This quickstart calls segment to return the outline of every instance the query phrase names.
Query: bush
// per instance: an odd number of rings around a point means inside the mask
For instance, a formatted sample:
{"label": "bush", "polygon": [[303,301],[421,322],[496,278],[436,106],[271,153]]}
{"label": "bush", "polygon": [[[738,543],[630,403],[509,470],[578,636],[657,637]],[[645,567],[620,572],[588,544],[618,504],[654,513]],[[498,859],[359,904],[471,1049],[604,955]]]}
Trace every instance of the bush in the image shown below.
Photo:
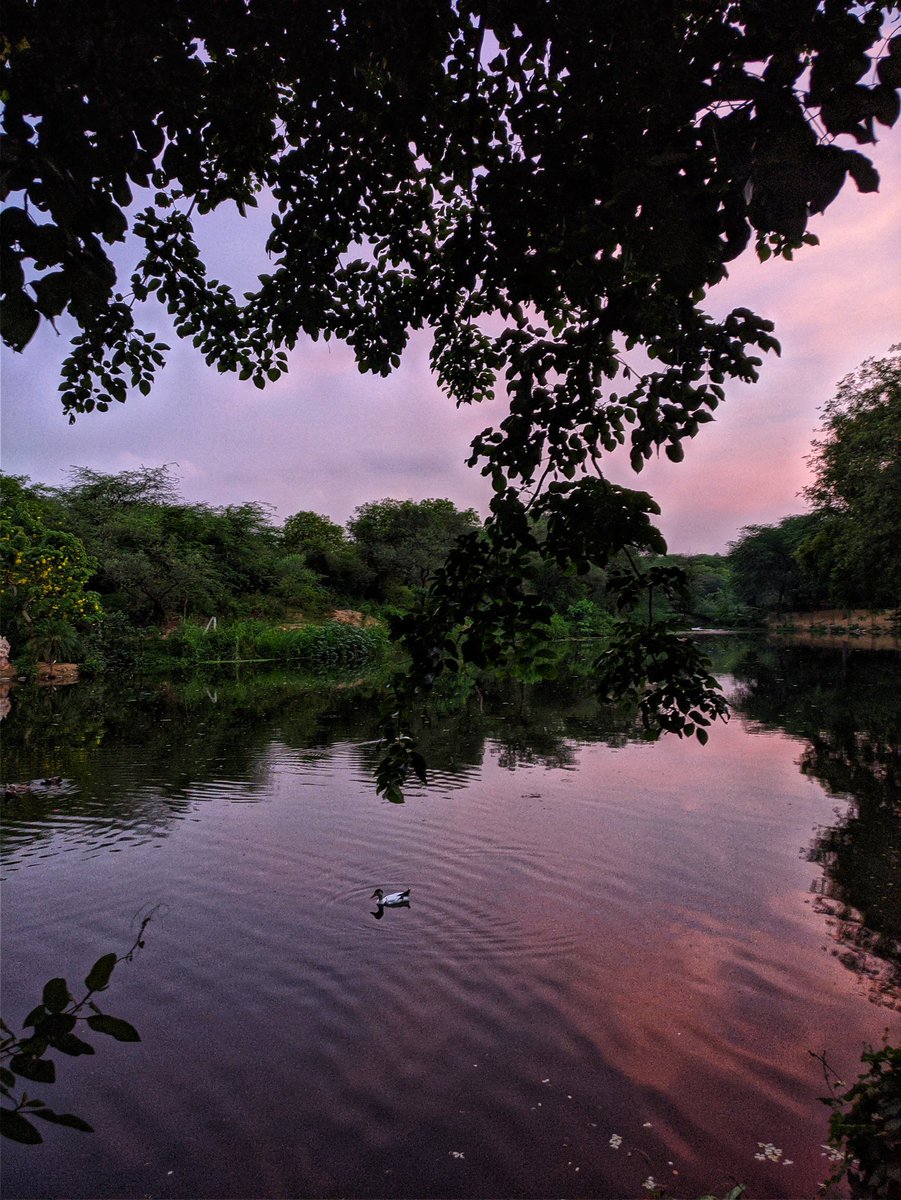
{"label": "bush", "polygon": [[186,665],[261,660],[298,664],[315,669],[360,666],[379,657],[387,647],[387,637],[383,626],[360,628],[336,622],[285,629],[267,622],[248,620],[222,623],[212,630],[187,621],[165,642],[155,644],[155,658],[164,647],[167,661]]}
{"label": "bush", "polygon": [[614,616],[598,606],[595,602],[588,598],[582,598],[569,606],[566,614],[566,618],[572,629],[574,637],[603,637],[610,633],[615,623]]}
{"label": "bush", "polygon": [[100,673],[109,671],[130,672],[135,669],[139,632],[122,612],[115,611],[104,614],[101,620],[92,625],[82,637],[83,669],[88,673]]}
{"label": "bush", "polygon": [[835,1183],[846,1175],[853,1197],[883,1198],[890,1200],[901,1198],[901,1048],[887,1043],[879,1050],[868,1050],[861,1058],[867,1069],[847,1092],[822,1100],[832,1109],[829,1131],[829,1142],[841,1164],[828,1183]]}

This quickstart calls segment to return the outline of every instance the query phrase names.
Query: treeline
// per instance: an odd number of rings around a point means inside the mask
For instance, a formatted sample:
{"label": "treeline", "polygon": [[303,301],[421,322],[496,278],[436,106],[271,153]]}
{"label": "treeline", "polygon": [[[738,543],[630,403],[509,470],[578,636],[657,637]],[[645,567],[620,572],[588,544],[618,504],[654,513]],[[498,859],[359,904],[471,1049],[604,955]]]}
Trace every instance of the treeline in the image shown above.
{"label": "treeline", "polygon": [[[122,663],[137,639],[152,631],[169,637],[169,656],[194,661],[213,655],[279,657],[270,626],[316,622],[343,608],[379,615],[408,611],[459,535],[480,527],[476,510],[459,510],[447,499],[406,500],[386,499],[360,505],[345,528],[315,511],[300,511],[278,526],[265,506],[254,503],[217,507],[183,501],[171,471],[159,466],[110,475],[77,468],[66,487],[48,488],[11,476],[0,477],[3,503],[0,532],[4,589],[4,630],[18,657],[26,650],[34,659],[86,661],[99,667]],[[606,593],[609,574],[623,563],[579,577],[536,557],[522,586],[552,608],[554,636],[601,636],[613,621],[613,603]],[[679,614],[691,621],[733,623],[746,615],[735,602],[730,564],[722,555],[674,559],[687,569],[689,585]],[[286,630],[281,646],[289,658],[310,635]],[[218,629],[201,639],[195,633],[214,616]]]}
{"label": "treeline", "polygon": [[[309,624],[342,607],[380,615],[409,611],[458,538],[481,526],[475,509],[458,510],[449,499],[381,500],[360,505],[345,528],[315,511],[298,511],[278,526],[266,506],[254,503],[217,507],[185,502],[166,466],[107,474],[77,468],[66,487],[50,488],[1,475],[0,549],[4,594],[4,631],[18,652],[24,647],[34,658],[108,664],[147,629],[175,636],[170,649],[191,662],[211,654],[240,656],[294,657],[311,653],[311,635],[285,630],[278,647],[273,641],[272,624]],[[619,589],[609,584],[619,574],[675,565],[684,570],[684,589],[661,588],[654,600],[656,616],[669,616],[686,625],[740,626],[760,621],[767,613],[826,606],[901,607],[901,347],[886,358],[866,362],[824,407],[824,427],[812,450],[813,481],[805,493],[813,511],[769,526],[747,526],[726,555],[622,556],[580,575],[535,552],[517,585],[551,610],[551,636],[603,636],[612,626]],[[327,661],[358,658],[363,648],[348,630],[315,651]],[[228,627],[203,640],[191,631],[214,617]],[[548,532],[537,520],[529,534],[539,545]]]}

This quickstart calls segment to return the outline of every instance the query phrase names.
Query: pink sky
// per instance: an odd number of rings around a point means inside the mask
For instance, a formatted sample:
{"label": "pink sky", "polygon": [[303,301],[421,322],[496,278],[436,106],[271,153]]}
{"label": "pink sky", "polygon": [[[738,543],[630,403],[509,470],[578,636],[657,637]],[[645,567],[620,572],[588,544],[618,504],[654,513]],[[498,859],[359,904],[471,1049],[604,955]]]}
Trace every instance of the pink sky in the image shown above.
{"label": "pink sky", "polygon": [[[147,399],[137,394],[109,413],[84,415],[69,427],[56,397],[59,364],[66,351],[66,340],[42,330],[22,356],[3,351],[3,469],[48,484],[61,484],[73,464],[107,472],[171,462],[187,499],[217,505],[255,500],[272,505],[281,519],[300,509],[314,509],[344,523],[357,505],[374,499],[443,497],[484,511],[489,492],[483,479],[464,465],[471,436],[503,416],[500,402],[460,411],[441,394],[428,372],[428,337],[414,336],[397,371],[387,379],[360,375],[346,347],[301,344],[292,356],[290,374],[264,391],[208,369],[192,347],[168,338],[175,348],[156,388]],[[714,314],[742,305],[775,320],[783,357],[768,357],[757,386],[732,385],[716,422],[703,428],[678,465],[661,458],[635,478],[624,464],[613,464],[615,479],[651,491],[663,508],[661,526],[673,551],[723,551],[744,524],[773,522],[806,506],[798,494],[808,478],[804,457],[818,424],[818,409],[834,392],[837,382],[867,357],[881,357],[901,336],[901,158],[894,133],[872,151],[883,181],[879,195],[859,195],[850,181],[838,201],[811,225],[822,241],[790,263],[744,256],[708,301]],[[250,287],[265,232],[259,220],[252,224],[222,221],[212,249],[224,277]]]}

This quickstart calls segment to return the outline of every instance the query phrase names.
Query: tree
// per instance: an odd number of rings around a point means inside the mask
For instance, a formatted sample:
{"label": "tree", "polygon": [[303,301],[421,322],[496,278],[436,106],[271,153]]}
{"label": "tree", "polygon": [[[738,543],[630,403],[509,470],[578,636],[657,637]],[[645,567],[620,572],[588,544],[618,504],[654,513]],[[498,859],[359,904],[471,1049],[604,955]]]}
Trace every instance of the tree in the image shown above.
{"label": "tree", "polygon": [[74,470],[71,485],[54,494],[70,528],[84,541],[98,561],[96,584],[111,609],[122,611],[136,624],[155,622],[190,612],[205,616],[230,612],[246,595],[271,589],[277,555],[277,536],[264,506],[252,503],[216,509],[201,504],[185,505],[167,467],[147,468],[110,475],[82,468]]}
{"label": "tree", "polygon": [[[440,0],[311,0],[153,0],[112,7],[103,0],[7,0],[3,48],[6,190],[14,196],[3,221],[4,337],[23,349],[40,323],[68,313],[79,329],[63,369],[62,401],[70,417],[149,390],[167,349],[135,324],[135,307],[155,296],[210,363],[263,386],[281,375],[300,336],[340,338],[352,347],[362,370],[385,374],[398,365],[411,330],[429,329],[436,378],[456,403],[474,403],[505,389],[511,415],[474,439],[471,462],[491,479],[495,497],[482,535],[468,535],[435,578],[418,620],[400,628],[414,667],[392,708],[402,712],[423,680],[470,652],[478,656],[531,639],[546,615],[518,584],[533,552],[530,517],[547,517],[552,531],[540,552],[581,572],[629,549],[636,569],[620,576],[625,605],[674,581],[642,571],[637,552],[662,553],[652,498],[607,483],[601,457],[627,440],[635,470],[660,449],[675,461],[723,399],[729,380],[756,380],[760,353],[778,349],[770,323],[742,306],[716,320],[704,308],[705,296],[752,241],[759,256],[785,255],[812,241],[807,220],[832,202],[850,176],[862,191],[876,190],[879,176],[857,148],[898,118],[901,38],[884,39],[879,0],[792,0],[648,1]],[[633,672],[648,722],[681,731],[695,727],[678,705],[720,711],[698,686],[705,673],[690,651],[651,620],[624,633],[623,654],[600,668],[605,689]],[[264,192],[275,208],[267,248],[274,266],[240,303],[227,283],[210,278],[194,238],[194,220],[231,200],[242,213]],[[124,284],[108,249],[129,232],[138,257]],[[669,701],[655,682],[661,670],[675,674]]]}
{"label": "tree", "polygon": [[833,601],[901,607],[901,418],[901,344],[885,358],[867,360],[859,369],[842,380],[835,396],[823,406],[824,424],[821,439],[815,440],[809,462],[814,472],[814,481],[804,492],[821,518],[816,535],[800,548],[800,556],[807,569],[822,577]]}
{"label": "tree", "polygon": [[285,520],[282,530],[282,539],[284,548],[301,553],[311,567],[320,572],[327,569],[328,556],[340,550],[347,544],[343,528],[326,516],[307,510],[302,510],[290,516]]}
{"label": "tree", "polygon": [[81,540],[53,523],[46,499],[20,479],[12,476],[0,476],[0,578],[4,600],[4,624],[14,643],[21,640],[42,651],[48,646],[72,645],[77,626],[83,628],[100,615],[99,596],[86,588],[97,564],[88,554]]}
{"label": "tree", "polygon": [[373,574],[376,589],[383,598],[398,598],[398,589],[422,588],[443,563],[459,537],[481,525],[475,509],[460,511],[448,499],[428,499],[420,501],[384,499],[359,506],[348,524],[348,530],[364,562]]}
{"label": "tree", "polygon": [[817,536],[820,525],[817,515],[806,514],[786,517],[776,525],[753,525],[744,527],[738,540],[730,544],[729,561],[733,570],[733,585],[740,598],[754,609],[774,611],[778,614],[787,609],[808,607],[820,598],[813,578],[800,561],[799,554],[801,547]]}

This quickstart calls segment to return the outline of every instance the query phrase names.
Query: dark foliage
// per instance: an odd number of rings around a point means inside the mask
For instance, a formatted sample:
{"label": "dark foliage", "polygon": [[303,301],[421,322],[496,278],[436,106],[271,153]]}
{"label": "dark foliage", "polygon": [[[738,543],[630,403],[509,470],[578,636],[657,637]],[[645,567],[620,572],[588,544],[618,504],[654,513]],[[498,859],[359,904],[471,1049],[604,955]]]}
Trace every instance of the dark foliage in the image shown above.
{"label": "dark foliage", "polygon": [[[760,256],[786,255],[810,241],[808,219],[834,201],[849,175],[860,191],[875,191],[879,176],[859,149],[898,118],[901,39],[883,39],[883,4],[785,0],[776,7],[751,0],[585,4],[580,0],[470,0],[410,1],[140,0],[121,7],[98,0],[9,0],[4,9],[5,194],[11,198],[3,223],[4,337],[23,349],[40,323],[68,313],[80,328],[63,369],[62,401],[70,417],[149,390],[167,349],[135,324],[135,306],[154,296],[170,312],[176,335],[192,340],[210,364],[262,386],[281,375],[300,336],[340,338],[352,347],[362,370],[386,374],[397,366],[412,329],[430,330],[432,369],[456,403],[472,403],[506,390],[510,416],[475,439],[470,462],[491,479],[495,495],[483,536],[465,535],[414,621],[402,627],[414,674],[397,684],[396,712],[450,660],[537,651],[544,610],[518,584],[536,551],[582,573],[630,544],[660,553],[650,498],[605,483],[601,455],[627,443],[635,470],[661,449],[673,461],[721,403],[729,380],[755,380],[761,352],[779,349],[770,323],[742,306],[716,320],[703,307],[706,294],[751,242]],[[208,273],[194,238],[194,220],[229,200],[243,213],[262,191],[275,205],[267,248],[274,266],[243,299]],[[675,697],[692,690],[697,668],[673,648],[665,655]],[[139,249],[124,283],[107,250],[129,231]],[[529,532],[528,506],[549,515],[549,538],[540,547]],[[649,619],[646,645],[630,657],[643,670],[661,637]]]}

